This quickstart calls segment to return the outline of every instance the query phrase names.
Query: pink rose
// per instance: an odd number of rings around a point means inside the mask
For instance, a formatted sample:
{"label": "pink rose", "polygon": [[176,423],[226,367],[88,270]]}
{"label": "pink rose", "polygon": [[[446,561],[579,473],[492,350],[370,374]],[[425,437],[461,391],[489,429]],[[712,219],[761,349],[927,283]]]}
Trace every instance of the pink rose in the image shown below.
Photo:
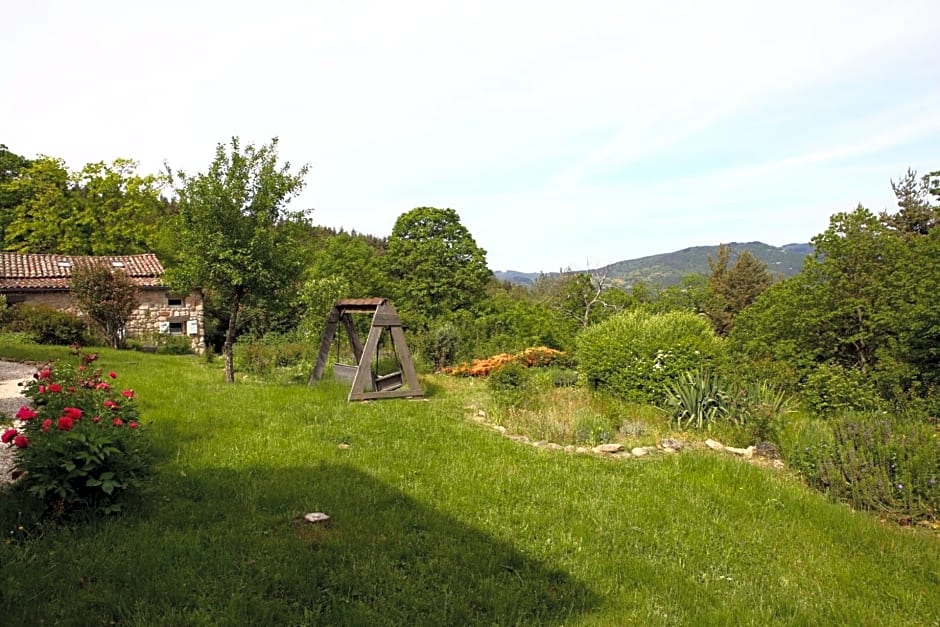
{"label": "pink rose", "polygon": [[49,392],[54,393],[59,393],[63,390],[61,385],[56,383],[53,383],[48,386]]}
{"label": "pink rose", "polygon": [[0,442],[6,444],[10,442],[17,436],[19,432],[15,429],[12,428],[5,431],[0,436]]}
{"label": "pink rose", "polygon": [[52,423],[51,419],[45,419],[42,424],[41,427],[42,431],[48,433],[52,424]]}
{"label": "pink rose", "polygon": [[117,378],[117,374],[113,371],[112,371],[108,373],[108,376],[113,379],[115,379]]}
{"label": "pink rose", "polygon": [[115,418],[112,420],[112,424],[117,427],[123,426],[124,422],[121,418]]}
{"label": "pink rose", "polygon": [[136,422],[136,421],[132,421],[127,425],[131,428],[135,428],[135,429],[139,427],[139,423]]}
{"label": "pink rose", "polygon": [[23,435],[18,435],[13,439],[13,443],[15,447],[23,449],[28,447],[29,441],[27,437]]}
{"label": "pink rose", "polygon": [[126,389],[121,392],[122,395],[127,398],[130,399],[134,398],[134,391],[130,389]]}
{"label": "pink rose", "polygon": [[73,419],[67,416],[63,416],[58,419],[57,424],[57,428],[64,431],[68,431],[72,429],[74,425]]}

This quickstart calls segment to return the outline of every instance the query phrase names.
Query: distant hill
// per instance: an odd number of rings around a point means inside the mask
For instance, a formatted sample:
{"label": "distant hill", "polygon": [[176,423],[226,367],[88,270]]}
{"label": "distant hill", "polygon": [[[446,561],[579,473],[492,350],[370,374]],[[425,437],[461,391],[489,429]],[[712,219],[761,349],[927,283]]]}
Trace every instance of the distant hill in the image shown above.
{"label": "distant hill", "polygon": [[[692,274],[708,275],[710,271],[708,259],[717,257],[718,245],[692,247],[673,252],[617,262],[598,270],[602,272],[606,269],[609,277],[625,285],[631,285],[639,281],[664,287],[678,284],[684,276]],[[770,273],[778,277],[787,277],[795,275],[801,270],[805,257],[813,252],[813,245],[796,243],[778,247],[759,242],[729,243],[732,250],[732,261],[742,251],[747,250],[755,257],[766,264]],[[494,272],[498,279],[521,285],[530,285],[542,274],[516,271]]]}

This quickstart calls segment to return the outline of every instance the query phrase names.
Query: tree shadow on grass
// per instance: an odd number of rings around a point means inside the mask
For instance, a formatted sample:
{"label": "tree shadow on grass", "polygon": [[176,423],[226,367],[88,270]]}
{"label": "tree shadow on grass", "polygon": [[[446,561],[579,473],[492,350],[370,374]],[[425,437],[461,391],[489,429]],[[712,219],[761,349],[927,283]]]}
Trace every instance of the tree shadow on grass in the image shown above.
{"label": "tree shadow on grass", "polygon": [[[565,572],[526,556],[507,542],[496,539],[451,516],[431,509],[408,495],[353,467],[324,463],[314,467],[252,470],[236,472],[214,468],[187,478],[178,485],[181,500],[240,502],[247,515],[241,520],[230,520],[230,512],[204,524],[218,527],[216,533],[202,527],[220,543],[228,536],[243,549],[235,567],[261,587],[242,587],[243,600],[256,620],[294,620],[301,615],[312,624],[359,625],[561,624],[597,606],[600,600],[588,587]],[[202,580],[231,575],[233,568],[207,561],[199,575]],[[302,522],[304,512],[322,511],[332,517],[328,527]]]}

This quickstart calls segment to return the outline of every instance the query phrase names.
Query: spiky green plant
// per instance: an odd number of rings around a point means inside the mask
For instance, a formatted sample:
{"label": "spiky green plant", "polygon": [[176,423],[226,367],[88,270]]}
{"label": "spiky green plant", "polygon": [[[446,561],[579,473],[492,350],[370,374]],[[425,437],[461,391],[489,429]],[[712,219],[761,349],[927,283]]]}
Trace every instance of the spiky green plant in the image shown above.
{"label": "spiky green plant", "polygon": [[691,427],[700,430],[705,428],[717,419],[729,414],[729,398],[722,388],[722,382],[717,374],[699,369],[683,373],[678,380],[667,384],[667,404],[672,411],[677,428],[683,430]]}

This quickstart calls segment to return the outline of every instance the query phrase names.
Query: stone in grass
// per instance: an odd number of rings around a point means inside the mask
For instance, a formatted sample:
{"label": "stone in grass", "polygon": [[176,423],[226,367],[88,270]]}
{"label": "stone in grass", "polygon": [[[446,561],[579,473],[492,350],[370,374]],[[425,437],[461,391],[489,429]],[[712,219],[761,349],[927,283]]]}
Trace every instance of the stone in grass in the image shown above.
{"label": "stone in grass", "polygon": [[750,446],[746,448],[739,448],[727,446],[723,449],[727,452],[738,455],[742,456],[749,459],[753,457],[755,448],[754,446]]}
{"label": "stone in grass", "polygon": [[706,439],[705,445],[714,450],[721,451],[725,449],[724,445],[714,440],[710,439]]}
{"label": "stone in grass", "polygon": [[662,449],[671,449],[675,451],[681,450],[684,446],[683,442],[673,438],[665,438],[660,442]]}
{"label": "stone in grass", "polygon": [[608,443],[606,444],[602,444],[594,447],[592,452],[599,453],[615,453],[624,450],[624,445],[617,443]]}
{"label": "stone in grass", "polygon": [[630,451],[633,456],[637,457],[641,457],[646,455],[650,452],[646,448],[642,447],[635,447]]}
{"label": "stone in grass", "polygon": [[303,518],[305,522],[318,525],[329,526],[331,521],[331,517],[324,513],[320,512],[306,513]]}

